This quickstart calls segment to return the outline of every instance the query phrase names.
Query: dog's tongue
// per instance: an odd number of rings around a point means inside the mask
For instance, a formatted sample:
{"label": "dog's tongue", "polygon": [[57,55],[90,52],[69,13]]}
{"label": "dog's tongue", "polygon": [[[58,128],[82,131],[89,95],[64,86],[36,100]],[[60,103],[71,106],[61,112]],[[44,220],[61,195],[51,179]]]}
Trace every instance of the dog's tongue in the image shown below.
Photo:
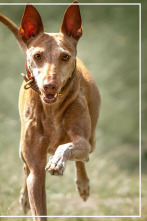
{"label": "dog's tongue", "polygon": [[52,99],[54,98],[54,94],[46,94],[45,96],[47,97],[45,98]]}

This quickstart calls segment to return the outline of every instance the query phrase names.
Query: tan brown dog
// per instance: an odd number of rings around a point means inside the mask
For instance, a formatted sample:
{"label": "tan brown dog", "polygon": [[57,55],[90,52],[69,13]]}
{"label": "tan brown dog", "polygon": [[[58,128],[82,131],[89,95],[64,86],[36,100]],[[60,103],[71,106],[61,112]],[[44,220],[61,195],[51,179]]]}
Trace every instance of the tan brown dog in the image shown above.
{"label": "tan brown dog", "polygon": [[[75,161],[76,167],[76,182],[79,193],[85,202],[89,195],[89,180],[86,173],[84,163],[88,161],[89,157],[89,153],[93,152],[95,144],[95,131],[99,113],[100,99],[99,93],[89,72],[81,61],[76,56],[76,48],[78,40],[82,36],[81,17],[79,7],[76,1],[66,9],[60,31],[59,33],[45,33],[42,21],[40,15],[32,5],[28,4],[25,10],[20,29],[10,20],[4,16],[0,14],[0,21],[6,25],[15,35],[22,49],[26,51],[27,59],[27,76],[24,76],[25,81],[23,83],[20,91],[19,106],[21,122],[21,130],[20,153],[24,163],[25,180],[23,189],[21,190],[20,202],[25,213],[30,205],[33,216],[47,216],[46,208],[45,177],[46,171],[53,175],[63,175],[67,160],[71,160]],[[34,217],[34,221],[47,220],[47,217]],[[47,153],[52,154],[46,166]],[[30,87],[32,87],[28,90],[24,90]]]}

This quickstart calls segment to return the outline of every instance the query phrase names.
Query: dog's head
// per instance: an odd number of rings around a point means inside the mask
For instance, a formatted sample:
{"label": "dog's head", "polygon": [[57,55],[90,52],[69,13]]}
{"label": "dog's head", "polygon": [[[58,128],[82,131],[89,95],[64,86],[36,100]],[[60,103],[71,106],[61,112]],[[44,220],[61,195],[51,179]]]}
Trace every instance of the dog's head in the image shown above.
{"label": "dog's head", "polygon": [[27,48],[26,52],[27,56],[27,67],[29,71],[33,76],[41,93],[41,98],[43,102],[51,104],[56,102],[58,98],[58,94],[71,76],[75,68],[76,62],[76,46],[78,41],[82,34],[81,19],[80,11],[77,2],[73,2],[67,9],[65,12],[59,33],[45,33],[42,21],[40,16],[37,10],[30,4],[26,6],[25,11],[23,16],[19,33],[24,43],[26,44]]}

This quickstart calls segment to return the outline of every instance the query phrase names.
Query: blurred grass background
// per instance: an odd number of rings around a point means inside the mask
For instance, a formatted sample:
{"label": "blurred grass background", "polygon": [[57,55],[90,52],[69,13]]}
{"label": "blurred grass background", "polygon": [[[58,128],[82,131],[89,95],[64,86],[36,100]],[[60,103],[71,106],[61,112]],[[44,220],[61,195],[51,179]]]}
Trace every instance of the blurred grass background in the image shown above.
{"label": "blurred grass background", "polygon": [[[86,203],[82,202],[76,190],[73,176],[74,172],[74,162],[68,162],[65,173],[63,177],[52,177],[47,174],[46,184],[48,215],[83,215],[92,216],[96,215],[113,216],[135,216],[139,215],[139,105],[139,6],[80,6],[82,16],[84,33],[78,44],[78,55],[83,61],[93,76],[100,91],[102,102],[99,123],[97,129],[97,143],[95,152],[90,156],[90,160],[86,165],[91,183],[91,195]],[[22,80],[20,73],[25,72],[25,56],[20,50],[14,37],[7,28],[0,24],[0,134],[0,215],[23,215],[19,203],[19,194],[23,181],[23,176],[22,163],[18,155],[19,144],[20,126],[19,116],[17,107],[19,90]],[[142,113],[142,218],[116,218],[119,220],[147,220],[147,193],[146,189],[147,183],[147,176],[146,172],[147,164],[147,140],[145,131],[146,121],[146,88],[145,63],[146,65],[145,55],[147,44],[147,32],[145,28],[147,9],[147,2],[143,0],[118,1],[114,0],[113,3],[117,2],[126,3],[137,2],[142,2]],[[58,32],[66,6],[36,6],[41,15],[47,32]],[[0,12],[10,18],[19,26],[24,9],[24,6],[4,6],[0,5]],[[92,218],[79,218],[74,218],[74,220],[79,221],[83,220],[88,221]],[[94,0],[89,3],[99,2],[112,3],[107,0],[95,1]],[[32,218],[16,218],[16,220],[20,219],[30,221]],[[116,220],[115,218],[103,218],[103,220]],[[79,0],[80,3],[89,1],[83,0]],[[42,2],[52,2],[51,0],[45,0]],[[55,2],[68,2],[64,0],[60,1],[53,1]],[[1,218],[1,220],[7,220],[10,218]],[[102,220],[102,218],[98,218],[95,220]],[[30,1],[33,2],[40,2],[42,1]],[[57,217],[52,220],[58,220]]]}

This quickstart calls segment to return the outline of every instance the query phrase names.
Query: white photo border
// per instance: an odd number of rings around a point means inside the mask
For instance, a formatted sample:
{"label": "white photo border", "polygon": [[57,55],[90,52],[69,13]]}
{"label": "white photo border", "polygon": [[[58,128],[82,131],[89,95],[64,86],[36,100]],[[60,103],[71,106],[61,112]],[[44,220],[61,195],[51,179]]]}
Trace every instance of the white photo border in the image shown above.
{"label": "white photo border", "polygon": [[[102,6],[107,5],[112,6],[117,5],[122,6],[120,5],[127,6],[131,6],[135,5],[139,6],[139,215],[129,216],[108,216],[12,216],[14,215],[8,216],[0,216],[1,217],[15,217],[13,218],[20,217],[32,218],[35,217],[47,217],[51,218],[58,217],[70,217],[74,217],[99,218],[97,217],[106,218],[119,218],[121,217],[126,218],[130,217],[134,218],[141,217],[141,3],[77,3],[80,5],[84,5],[89,6],[87,5],[92,5],[96,6],[97,5]],[[31,3],[33,5],[69,5],[72,3]],[[8,5],[14,5],[12,6],[19,5],[26,5],[30,3],[1,3],[0,2],[0,6],[3,5],[7,6]]]}

